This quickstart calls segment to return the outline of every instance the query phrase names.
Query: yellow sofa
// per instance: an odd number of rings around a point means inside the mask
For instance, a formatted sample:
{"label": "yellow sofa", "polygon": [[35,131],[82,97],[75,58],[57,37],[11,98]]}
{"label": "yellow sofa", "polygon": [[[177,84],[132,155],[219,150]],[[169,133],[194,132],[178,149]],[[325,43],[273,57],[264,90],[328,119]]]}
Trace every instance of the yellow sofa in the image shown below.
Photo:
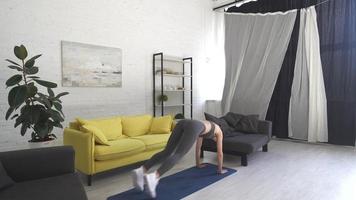
{"label": "yellow sofa", "polygon": [[75,122],[70,122],[69,127],[64,129],[63,140],[64,144],[73,146],[75,150],[75,163],[76,169],[88,176],[88,185],[91,185],[91,178],[93,174],[128,165],[149,159],[154,154],[163,150],[167,142],[173,127],[173,121],[171,116],[166,116],[153,118],[151,115],[141,115],[139,116],[120,116],[101,119],[94,119],[88,120],[77,118]]}

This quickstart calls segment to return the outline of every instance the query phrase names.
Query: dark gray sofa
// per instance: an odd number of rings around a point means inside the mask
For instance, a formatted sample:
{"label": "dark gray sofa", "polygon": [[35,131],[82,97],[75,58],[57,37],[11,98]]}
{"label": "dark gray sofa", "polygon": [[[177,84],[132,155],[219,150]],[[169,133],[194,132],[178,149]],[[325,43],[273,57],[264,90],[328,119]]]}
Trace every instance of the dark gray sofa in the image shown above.
{"label": "dark gray sofa", "polygon": [[84,188],[79,178],[75,172],[74,165],[74,149],[69,146],[63,146],[59,147],[55,147],[14,151],[4,152],[0,152],[0,160],[9,177],[11,177],[15,183],[13,186],[0,191],[0,199],[3,200],[60,200],[86,200],[87,198]]}
{"label": "dark gray sofa", "polygon": [[[258,120],[258,133],[246,133],[239,131],[234,131],[231,126],[230,129],[233,133],[225,134],[224,132],[223,146],[223,150],[224,154],[229,154],[241,156],[241,166],[248,166],[247,156],[252,153],[262,148],[263,151],[266,152],[268,151],[268,144],[271,139],[272,133],[272,122],[264,120]],[[209,139],[204,139],[201,149],[201,157],[203,157],[205,151],[216,152],[216,141]],[[220,126],[223,131],[223,133],[226,128],[227,124],[223,121],[223,117],[213,121]]]}

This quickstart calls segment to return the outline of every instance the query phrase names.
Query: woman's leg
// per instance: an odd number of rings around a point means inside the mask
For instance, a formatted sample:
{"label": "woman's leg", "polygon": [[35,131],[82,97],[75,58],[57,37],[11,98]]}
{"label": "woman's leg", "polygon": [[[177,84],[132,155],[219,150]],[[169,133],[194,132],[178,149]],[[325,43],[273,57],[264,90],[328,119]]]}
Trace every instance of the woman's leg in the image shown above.
{"label": "woman's leg", "polygon": [[166,172],[172,168],[191,148],[194,144],[199,134],[203,132],[205,127],[204,126],[202,122],[194,120],[190,120],[185,123],[184,124],[182,133],[179,141],[175,141],[177,147],[174,153],[172,154],[166,159],[164,161],[157,171],[159,175],[160,176],[161,176]]}
{"label": "woman's leg", "polygon": [[186,120],[182,120],[176,125],[169,138],[166,146],[164,150],[153,155],[149,160],[145,162],[143,166],[147,171],[153,166],[156,164],[160,163],[163,160],[171,155],[174,151],[175,150],[182,135],[184,125]]}

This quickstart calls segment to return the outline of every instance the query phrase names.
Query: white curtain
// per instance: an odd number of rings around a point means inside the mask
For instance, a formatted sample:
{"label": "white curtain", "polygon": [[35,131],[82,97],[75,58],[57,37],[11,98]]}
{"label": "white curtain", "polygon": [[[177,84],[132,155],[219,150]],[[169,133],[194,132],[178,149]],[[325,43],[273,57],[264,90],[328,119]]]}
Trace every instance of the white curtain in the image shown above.
{"label": "white curtain", "polygon": [[291,93],[289,117],[289,137],[297,139],[307,140],[310,142],[328,142],[327,115],[327,103],[321,62],[319,37],[315,7],[311,7],[306,9],[302,9],[300,13],[300,28],[294,75],[293,83]]}
{"label": "white curtain", "polygon": [[252,14],[225,14],[225,47],[226,63],[225,82],[222,101],[222,105],[223,113],[231,111],[243,114],[259,114],[261,120],[265,118],[269,104],[282,64],[290,39],[294,25],[297,12],[298,11],[294,10],[286,13]]}

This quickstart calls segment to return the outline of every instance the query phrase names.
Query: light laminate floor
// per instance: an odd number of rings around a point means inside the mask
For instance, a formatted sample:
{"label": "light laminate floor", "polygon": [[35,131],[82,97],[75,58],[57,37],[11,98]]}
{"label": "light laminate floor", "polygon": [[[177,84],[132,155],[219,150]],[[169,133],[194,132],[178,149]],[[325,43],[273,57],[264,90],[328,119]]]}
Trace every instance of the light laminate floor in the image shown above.
{"label": "light laminate floor", "polygon": [[[233,156],[225,156],[224,165],[238,170],[238,172],[185,198],[188,200],[199,199],[250,200],[352,200],[356,200],[356,148],[328,145],[317,145],[284,141],[272,140],[269,146],[269,153],[258,152],[249,156],[249,167],[242,167],[240,164],[240,158]],[[130,169],[124,169],[97,175],[94,179],[93,186],[86,188],[87,193],[90,200],[104,200],[109,196],[125,191],[132,188]],[[169,175],[190,167],[194,165],[194,154],[192,150],[185,158],[166,175]],[[216,163],[215,153],[205,153],[204,162]]]}

